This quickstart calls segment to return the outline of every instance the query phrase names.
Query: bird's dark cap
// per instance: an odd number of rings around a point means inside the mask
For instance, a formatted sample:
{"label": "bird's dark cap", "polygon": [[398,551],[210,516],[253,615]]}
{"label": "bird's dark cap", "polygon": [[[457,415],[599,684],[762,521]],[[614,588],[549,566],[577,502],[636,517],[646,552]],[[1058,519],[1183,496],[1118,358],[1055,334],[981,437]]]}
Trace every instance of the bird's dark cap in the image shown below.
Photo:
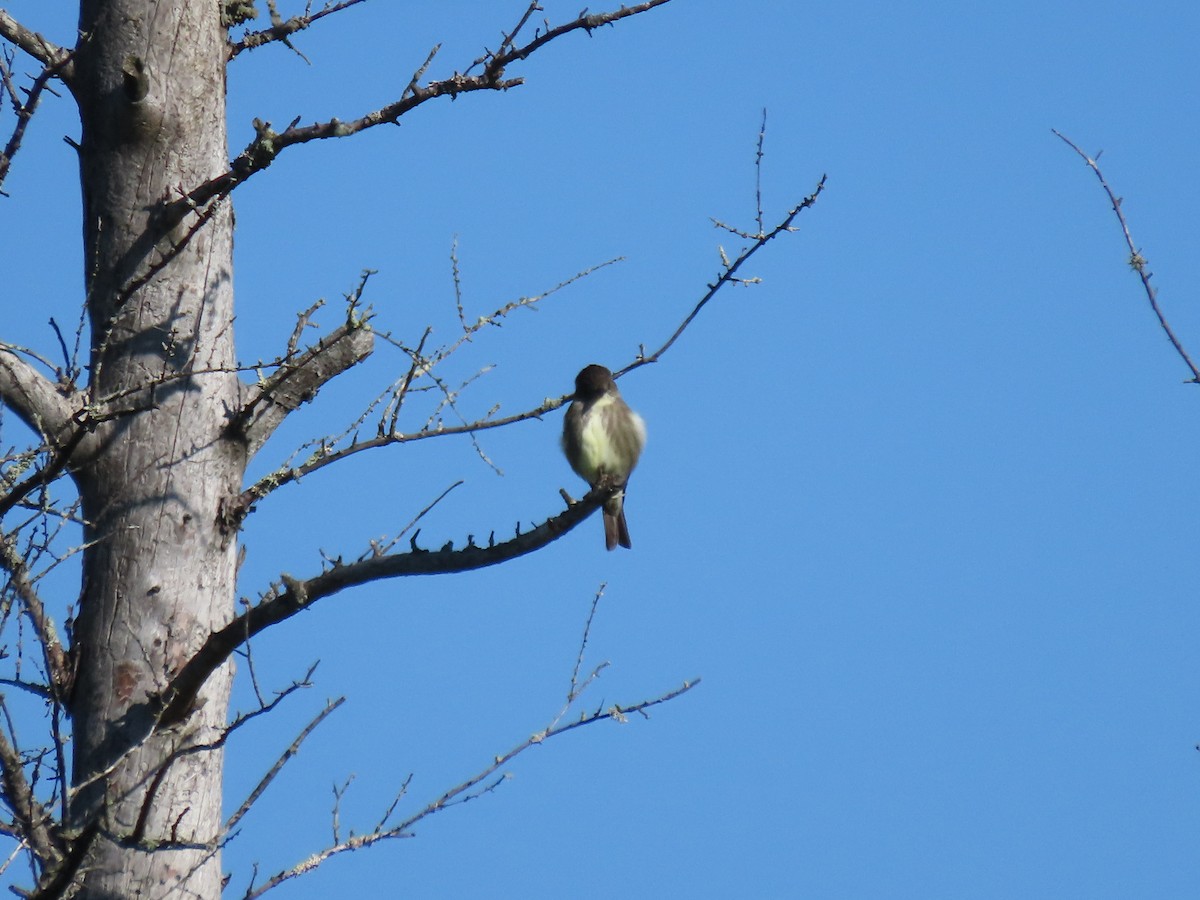
{"label": "bird's dark cap", "polygon": [[612,373],[608,368],[597,364],[590,364],[580,371],[575,380],[575,396],[583,398],[589,398],[598,396],[610,389],[615,389],[615,384]]}

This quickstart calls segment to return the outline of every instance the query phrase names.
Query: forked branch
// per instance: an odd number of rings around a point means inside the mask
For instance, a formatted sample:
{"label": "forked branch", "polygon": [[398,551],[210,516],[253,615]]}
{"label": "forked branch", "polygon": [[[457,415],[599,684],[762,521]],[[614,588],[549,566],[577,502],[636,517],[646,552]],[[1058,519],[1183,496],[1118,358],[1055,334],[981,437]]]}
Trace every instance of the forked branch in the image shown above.
{"label": "forked branch", "polygon": [[[38,107],[43,93],[52,79],[59,76],[72,57],[68,53],[60,63],[44,65],[43,70],[34,78],[30,87],[24,90],[25,100],[21,100],[19,90],[14,82],[8,61],[0,57],[0,81],[3,81],[3,92],[9,95],[17,120],[8,141],[0,152],[0,187],[1,189],[10,169],[12,161],[22,144],[29,124]],[[0,16],[5,14],[0,10]]]}
{"label": "forked branch", "polygon": [[[369,404],[341,434],[331,435],[308,442],[283,463],[244,491],[228,508],[232,522],[245,517],[256,503],[278,488],[361,452],[441,436],[465,434],[474,439],[475,433],[537,417],[562,405],[564,397],[545,401],[539,408],[497,419],[497,405],[482,417],[470,420],[460,412],[456,400],[462,389],[449,386],[435,370],[485,329],[498,328],[516,310],[537,308],[537,304],[579,280],[619,261],[619,257],[588,267],[543,292],[508,301],[490,313],[468,320],[465,310],[456,249],[451,254],[456,309],[462,333],[449,344],[429,351],[425,348],[433,327],[426,328],[416,347],[408,346],[384,332],[377,336],[403,351],[410,361],[406,374]],[[399,431],[401,413],[411,393],[435,388],[443,397],[422,427],[406,432]],[[299,334],[311,311],[302,314],[287,355],[278,362],[279,370],[264,382],[258,396],[266,398],[273,392],[272,381],[288,373]],[[353,294],[349,295],[351,319],[371,271],[367,271]],[[372,438],[360,437],[373,413],[379,412]],[[295,406],[273,404],[269,414],[282,417]],[[460,420],[457,425],[446,425],[441,415],[447,410]],[[251,441],[251,451],[257,449],[259,442]],[[476,443],[476,451],[486,458]]]}
{"label": "forked branch", "polygon": [[255,900],[278,885],[312,871],[334,856],[366,848],[384,841],[414,837],[413,827],[426,818],[450,808],[470,802],[496,790],[508,776],[500,771],[525,751],[572,730],[607,720],[623,724],[634,714],[649,718],[647,710],[679,697],[701,683],[699,678],[684,681],[681,685],[654,698],[634,703],[603,705],[591,711],[582,711],[576,719],[562,723],[567,711],[574,708],[585,690],[608,664],[603,663],[596,667],[591,676],[581,681],[579,675],[591,627],[602,592],[602,587],[592,602],[572,673],[566,704],[544,728],[532,734],[506,752],[495,756],[480,770],[396,824],[390,824],[397,807],[408,792],[413,776],[409,775],[403,782],[396,796],[373,829],[367,832],[342,838],[338,822],[340,803],[346,787],[335,788],[333,843],[291,867],[281,871],[259,886],[249,885],[242,900]]}
{"label": "forked branch", "polygon": [[357,313],[355,303],[351,301],[345,322],[301,354],[289,353],[272,374],[248,389],[246,401],[231,426],[240,430],[246,439],[250,455],[254,455],[290,412],[314,398],[324,384],[366,359],[373,352],[374,336],[369,324],[371,312]]}
{"label": "forked branch", "polygon": [[[814,191],[789,210],[785,216],[770,230],[760,230],[756,233],[734,232],[753,241],[731,260],[722,250],[722,267],[715,281],[707,285],[707,290],[695,306],[665,343],[648,355],[642,347],[635,361],[616,372],[614,376],[619,377],[641,366],[656,362],[674,344],[709,301],[726,285],[750,282],[739,277],[738,273],[742,266],[769,242],[782,233],[794,231],[793,223],[800,213],[814,205],[825,187],[827,177],[823,174]],[[732,230],[726,226],[716,223],[727,230]],[[761,225],[761,207],[758,219]]]}
{"label": "forked branch", "polygon": [[[451,435],[469,435],[531,419],[538,419],[570,402],[570,395],[548,398],[536,407],[504,417],[489,417],[447,426],[439,420],[419,430],[403,432],[395,427],[399,408],[418,370],[435,381],[448,397],[447,403],[453,407],[452,399],[433,373],[434,367],[470,338],[484,324],[495,324],[500,317],[541,297],[513,302],[474,323],[467,323],[461,307],[460,287],[455,266],[455,289],[464,335],[449,347],[427,354],[423,350],[428,330],[415,349],[402,346],[384,334],[384,339],[401,346],[411,358],[413,366],[400,384],[381,419],[375,437],[359,439],[358,427],[368,416],[370,409],[340,438],[330,438],[314,442],[306,458],[296,464],[285,463],[245,490],[230,506],[235,517],[244,517],[256,503],[283,486],[360,453],[389,446]],[[733,260],[722,253],[723,266],[717,277],[667,340],[650,354],[642,347],[634,361],[617,371],[618,376],[644,365],[656,362],[665,354],[718,292],[727,285],[752,283],[739,275],[741,268],[760,250],[779,235],[796,230],[794,224],[800,213],[814,205],[824,189],[826,177],[822,176],[812,193],[795,205],[770,229],[762,228],[761,187],[756,190],[758,231],[751,233],[735,232],[751,241]],[[545,296],[601,266],[596,266],[548,291]],[[761,134],[756,166],[762,166]]]}
{"label": "forked branch", "polygon": [[314,23],[328,16],[363,2],[365,0],[341,0],[341,2],[330,2],[316,12],[308,12],[285,19],[277,15],[272,15],[272,25],[268,28],[245,33],[239,40],[230,43],[229,55],[231,59],[244,51],[253,49],[274,42],[279,42],[291,47],[290,40],[291,36],[310,27]]}
{"label": "forked branch", "polygon": [[[524,45],[516,46],[517,33],[526,23],[537,4],[533,2],[512,33],[505,35],[498,51],[487,53],[473,63],[471,68],[482,67],[478,74],[456,74],[421,86],[416,76],[397,100],[374,111],[349,119],[334,119],[303,126],[296,120],[281,132],[275,131],[269,122],[255,121],[256,136],[230,165],[228,171],[196,187],[174,204],[181,209],[194,209],[226,195],[257,173],[267,168],[282,151],[289,147],[317,140],[345,137],[384,124],[393,124],[410,111],[435,98],[482,91],[502,91],[524,84],[524,78],[506,78],[505,69],[509,64],[523,60],[551,41],[577,30],[590,31],[665,4],[670,0],[651,0],[605,13],[587,14],[586,10],[574,20],[541,33]],[[417,76],[421,75],[432,59],[433,53],[417,71]]]}
{"label": "forked branch", "polygon": [[0,789],[9,812],[12,816],[16,836],[27,843],[34,856],[44,869],[50,869],[61,860],[63,850],[53,816],[35,799],[33,789],[26,777],[20,754],[0,729]]}

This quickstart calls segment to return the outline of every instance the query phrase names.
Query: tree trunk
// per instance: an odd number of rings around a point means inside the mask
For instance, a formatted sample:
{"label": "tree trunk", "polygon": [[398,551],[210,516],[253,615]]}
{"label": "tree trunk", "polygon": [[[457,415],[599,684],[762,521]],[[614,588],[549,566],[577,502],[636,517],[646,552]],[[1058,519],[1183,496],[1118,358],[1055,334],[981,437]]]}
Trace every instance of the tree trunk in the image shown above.
{"label": "tree trunk", "polygon": [[83,594],[75,630],[77,679],[70,702],[73,725],[72,825],[100,827],[80,870],[85,898],[216,898],[220,892],[222,750],[179,751],[215,740],[225,724],[233,668],[227,664],[209,680],[188,720],[144,742],[154,722],[147,703],[212,630],[232,618],[236,573],[236,538],[222,524],[222,503],[240,490],[246,459],[245,444],[227,433],[228,416],[238,408],[241,386],[233,367],[232,213],[227,201],[209,216],[171,206],[181,192],[228,169],[224,79],[226,47],[218,0],[82,0],[80,15],[81,46],[72,83],[83,118],[81,152],[93,411],[101,420],[91,454],[73,463],[86,517]]}

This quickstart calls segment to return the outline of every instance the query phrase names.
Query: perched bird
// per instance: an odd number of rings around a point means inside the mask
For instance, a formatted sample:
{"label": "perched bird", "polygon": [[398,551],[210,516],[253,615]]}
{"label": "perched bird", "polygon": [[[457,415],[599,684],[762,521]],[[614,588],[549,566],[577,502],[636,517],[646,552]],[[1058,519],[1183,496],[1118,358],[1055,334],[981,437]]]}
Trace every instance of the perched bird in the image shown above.
{"label": "perched bird", "polygon": [[644,421],[622,399],[610,370],[594,363],[580,371],[576,378],[573,400],[565,416],[562,440],[563,450],[573,470],[594,488],[603,481],[622,489],[604,504],[603,517],[607,550],[612,551],[617,545],[632,548],[623,507],[624,489],[644,447],[646,436]]}

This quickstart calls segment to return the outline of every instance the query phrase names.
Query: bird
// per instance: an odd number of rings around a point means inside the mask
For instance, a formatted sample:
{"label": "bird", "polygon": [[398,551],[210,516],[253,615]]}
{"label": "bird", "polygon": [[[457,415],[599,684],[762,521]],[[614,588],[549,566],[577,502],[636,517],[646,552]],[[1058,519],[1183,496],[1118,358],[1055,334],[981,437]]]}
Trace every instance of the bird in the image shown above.
{"label": "bird", "polygon": [[624,510],[624,489],[645,445],[646,429],[642,418],[627,405],[616,386],[612,372],[602,365],[592,364],[582,369],[576,377],[573,398],[564,419],[562,447],[571,468],[593,488],[603,482],[619,489],[604,505],[602,513],[607,550],[612,551],[619,545],[625,548],[632,548]]}

